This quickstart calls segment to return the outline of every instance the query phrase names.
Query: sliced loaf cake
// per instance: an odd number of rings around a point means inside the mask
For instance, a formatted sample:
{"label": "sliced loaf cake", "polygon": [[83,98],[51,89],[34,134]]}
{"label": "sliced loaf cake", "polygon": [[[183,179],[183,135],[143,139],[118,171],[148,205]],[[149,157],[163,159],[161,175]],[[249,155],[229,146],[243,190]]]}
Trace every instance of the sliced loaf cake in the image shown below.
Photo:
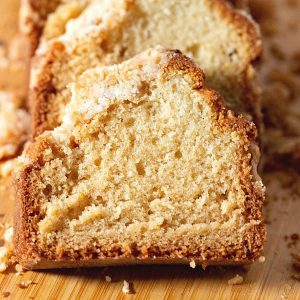
{"label": "sliced loaf cake", "polygon": [[264,196],[264,187],[256,172],[259,153],[255,143],[256,131],[254,124],[226,109],[222,98],[214,91],[205,87],[203,74],[196,64],[179,52],[156,48],[147,51],[121,64],[88,70],[69,87],[72,97],[60,126],[37,137],[20,158],[17,175],[17,209],[15,221],[15,242],[17,257],[26,268],[43,268],[158,263],[188,263],[192,260],[203,265],[216,264],[238,264],[252,262],[260,256],[265,235],[262,217],[262,204]]}
{"label": "sliced loaf cake", "polygon": [[[260,127],[260,104],[257,98],[253,80],[255,75],[252,64],[259,56],[261,52],[261,42],[256,25],[246,16],[236,11],[226,1],[216,0],[163,1],[119,0],[95,0],[87,2],[68,2],[49,17],[40,46],[33,61],[31,81],[31,95],[33,110],[33,129],[35,137],[45,130],[54,128],[61,123],[65,108],[70,98],[69,91],[66,87],[88,68],[119,63],[134,56],[148,48],[161,44],[166,47],[179,49],[194,59],[206,73],[208,86],[214,88],[222,94],[228,107],[234,111],[243,113],[254,120],[257,126]],[[79,16],[68,21],[69,16]],[[61,18],[62,11],[65,17]]]}

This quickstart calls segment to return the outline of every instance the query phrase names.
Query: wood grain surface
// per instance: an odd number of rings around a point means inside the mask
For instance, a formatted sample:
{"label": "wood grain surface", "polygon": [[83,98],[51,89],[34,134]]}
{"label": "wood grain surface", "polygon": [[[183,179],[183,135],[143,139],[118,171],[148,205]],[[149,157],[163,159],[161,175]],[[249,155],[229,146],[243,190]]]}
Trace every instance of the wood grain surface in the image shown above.
{"label": "wood grain surface", "polygon": [[[7,299],[163,299],[285,299],[295,300],[300,299],[300,282],[291,278],[294,271],[292,261],[285,237],[300,231],[300,177],[293,167],[284,166],[264,173],[264,180],[267,187],[267,200],[265,208],[268,235],[264,255],[266,259],[264,263],[256,263],[249,267],[210,267],[205,270],[198,266],[194,269],[187,266],[156,266],[118,267],[87,269],[57,270],[33,272],[29,271],[18,277],[12,266],[4,274],[0,274],[0,299],[5,298],[3,293],[9,292]],[[0,37],[4,43],[9,43],[17,31],[17,20],[18,0],[0,0],[0,7],[1,14],[0,23]],[[0,223],[8,225],[12,224],[14,205],[11,177],[0,178]],[[12,89],[23,89],[23,76],[8,79],[6,75],[0,74],[0,86],[2,89],[9,88],[9,82],[13,80]],[[243,276],[245,282],[240,285],[229,285],[227,281],[237,274]],[[126,295],[122,292],[123,280],[131,282],[134,294]],[[33,283],[26,288],[21,288],[18,284],[31,279]],[[112,277],[112,282],[105,282],[105,275]],[[0,227],[0,235],[5,229]],[[1,85],[5,81],[7,85]]]}

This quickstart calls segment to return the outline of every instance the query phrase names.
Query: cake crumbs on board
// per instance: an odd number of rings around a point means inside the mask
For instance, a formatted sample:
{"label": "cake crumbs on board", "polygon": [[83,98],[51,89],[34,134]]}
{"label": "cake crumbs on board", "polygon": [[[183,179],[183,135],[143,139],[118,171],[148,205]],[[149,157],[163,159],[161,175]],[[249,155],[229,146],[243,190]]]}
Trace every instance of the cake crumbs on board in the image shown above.
{"label": "cake crumbs on board", "polygon": [[228,280],[228,284],[231,285],[238,285],[243,283],[244,282],[244,278],[241,276],[237,274],[236,273],[235,277],[232,278]]}
{"label": "cake crumbs on board", "polygon": [[194,259],[192,259],[189,264],[191,268],[195,269],[196,267],[196,263]]}
{"label": "cake crumbs on board", "polygon": [[24,270],[22,266],[23,265],[17,264],[16,263],[15,269],[17,276],[20,276],[24,274]]}
{"label": "cake crumbs on board", "polygon": [[129,282],[125,280],[123,282],[122,292],[126,294],[130,294],[131,293],[130,286]]}
{"label": "cake crumbs on board", "polygon": [[123,282],[122,292],[126,294],[135,294],[135,290],[132,282],[129,282],[125,280]]}
{"label": "cake crumbs on board", "polygon": [[1,296],[5,298],[9,297],[11,293],[7,291],[3,291],[5,292],[1,292]]}
{"label": "cake crumbs on board", "polygon": [[13,235],[13,227],[10,227],[5,231],[4,236],[4,240],[6,243],[10,243],[10,244],[12,243]]}
{"label": "cake crumbs on board", "polygon": [[35,284],[37,284],[31,280],[25,280],[27,281],[23,281],[17,284],[20,288],[25,289],[29,287],[30,285]]}

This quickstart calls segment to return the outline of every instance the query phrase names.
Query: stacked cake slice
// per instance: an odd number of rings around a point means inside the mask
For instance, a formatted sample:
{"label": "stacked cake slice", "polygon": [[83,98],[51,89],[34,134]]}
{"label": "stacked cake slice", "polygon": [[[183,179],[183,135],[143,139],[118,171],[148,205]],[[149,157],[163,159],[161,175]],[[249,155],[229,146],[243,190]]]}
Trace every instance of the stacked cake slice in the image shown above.
{"label": "stacked cake slice", "polygon": [[[18,258],[25,267],[34,268],[89,266],[128,263],[185,263],[191,260],[204,264],[226,264],[251,262],[260,256],[264,239],[262,208],[264,188],[257,172],[259,157],[255,124],[260,128],[261,114],[254,79],[253,63],[260,56],[261,44],[255,23],[223,1],[194,0],[186,1],[95,0],[91,1],[67,1],[59,5],[47,18],[41,14],[43,33],[32,63],[31,78],[31,99],[34,140],[19,160],[17,179],[17,207],[15,239]],[[194,60],[189,59],[179,51],[166,48],[179,49]]]}

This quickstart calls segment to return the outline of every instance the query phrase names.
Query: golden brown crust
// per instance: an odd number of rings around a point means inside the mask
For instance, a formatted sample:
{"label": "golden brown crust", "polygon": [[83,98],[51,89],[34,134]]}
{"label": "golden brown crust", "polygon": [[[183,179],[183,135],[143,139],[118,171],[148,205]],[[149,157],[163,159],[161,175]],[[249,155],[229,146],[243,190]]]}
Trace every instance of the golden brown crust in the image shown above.
{"label": "golden brown crust", "polygon": [[[56,41],[52,46],[53,51],[49,52],[43,57],[36,56],[32,61],[33,67],[42,68],[43,72],[39,76],[38,80],[39,84],[34,87],[30,92],[30,96],[32,115],[32,134],[34,137],[49,129],[53,129],[51,127],[52,122],[50,121],[51,115],[49,114],[51,97],[56,94],[56,90],[52,80],[54,76],[51,68],[53,63],[57,59],[57,55],[60,55],[64,50],[64,45]],[[41,63],[44,66],[35,66]]]}
{"label": "golden brown crust", "polygon": [[239,30],[242,35],[247,35],[249,41],[249,45],[251,45],[251,49],[249,49],[249,54],[250,60],[248,61],[254,63],[258,58],[259,60],[262,53],[262,44],[260,31],[257,24],[252,18],[250,14],[244,13],[238,10],[230,9],[227,1],[223,0],[217,0],[212,3],[217,6],[224,17],[229,19]]}
{"label": "golden brown crust", "polygon": [[[257,23],[252,19],[251,15],[245,12],[235,10],[231,10],[232,13],[228,13],[228,2],[225,0],[221,0],[218,5],[219,5],[221,11],[225,18],[228,17],[235,26],[240,31],[241,35],[246,35],[251,46],[249,49],[249,64],[242,75],[241,78],[244,83],[244,92],[243,94],[245,98],[243,99],[246,106],[247,111],[253,116],[253,120],[257,127],[260,133],[263,129],[263,122],[261,108],[261,100],[260,95],[256,86],[256,75],[254,69],[255,64],[260,61],[263,50],[260,30]],[[240,1],[231,1],[237,6]]]}
{"label": "golden brown crust", "polygon": [[[245,36],[248,41],[248,56],[249,65],[245,68],[244,72],[240,77],[240,83],[243,89],[243,98],[241,101],[245,107],[247,112],[252,116],[255,123],[261,132],[262,116],[260,109],[260,99],[254,87],[254,80],[255,74],[253,70],[253,64],[261,58],[262,46],[260,34],[258,28],[250,17],[231,8],[229,4],[224,0],[214,0],[211,3],[230,24],[233,24],[236,29],[241,35]],[[63,45],[56,41],[43,56],[38,56],[34,58],[34,64],[38,64],[38,68],[33,65],[33,69],[37,71],[38,76],[31,92],[32,112],[33,116],[32,121],[33,137],[37,136],[46,130],[51,129],[56,125],[56,116],[52,115],[51,106],[51,99],[54,98],[56,91],[53,81],[54,74],[51,68],[54,61],[59,57],[63,57],[64,49]]]}
{"label": "golden brown crust", "polygon": [[31,174],[35,171],[41,169],[46,162],[43,157],[43,151],[49,147],[56,155],[60,155],[56,146],[51,141],[51,132],[40,136],[26,151],[26,156],[30,163],[25,162],[16,180],[16,197],[17,201],[15,223],[15,239],[16,253],[19,260],[26,267],[31,269],[65,267],[88,266],[97,266],[117,264],[142,264],[157,263],[161,264],[178,263],[187,263],[191,258],[201,264],[209,265],[220,264],[243,264],[252,262],[260,256],[265,238],[265,230],[262,215],[262,205],[264,198],[264,189],[256,184],[251,164],[255,165],[258,153],[254,150],[256,135],[255,125],[241,116],[236,116],[225,108],[223,99],[215,92],[204,87],[204,78],[203,74],[193,61],[182,55],[179,50],[167,51],[168,63],[163,70],[166,75],[173,71],[190,76],[194,83],[193,88],[206,95],[209,103],[215,113],[216,121],[222,130],[238,132],[243,144],[243,151],[242,155],[245,159],[242,166],[243,174],[241,181],[246,195],[245,206],[245,222],[257,221],[256,225],[251,226],[243,238],[245,244],[235,245],[215,244],[208,248],[200,245],[196,249],[185,247],[176,247],[160,248],[154,245],[142,249],[133,244],[129,246],[100,247],[94,246],[84,250],[62,249],[57,253],[57,249],[39,249],[35,243],[35,237],[37,233],[37,223],[42,217],[41,212],[36,208],[37,198],[32,187]]}
{"label": "golden brown crust", "polygon": [[40,38],[43,32],[44,25],[47,19],[49,14],[53,12],[59,5],[63,1],[59,0],[50,0],[52,1],[44,0],[21,0],[21,28],[26,34],[28,38],[30,45],[30,55],[33,56],[38,46]]}

